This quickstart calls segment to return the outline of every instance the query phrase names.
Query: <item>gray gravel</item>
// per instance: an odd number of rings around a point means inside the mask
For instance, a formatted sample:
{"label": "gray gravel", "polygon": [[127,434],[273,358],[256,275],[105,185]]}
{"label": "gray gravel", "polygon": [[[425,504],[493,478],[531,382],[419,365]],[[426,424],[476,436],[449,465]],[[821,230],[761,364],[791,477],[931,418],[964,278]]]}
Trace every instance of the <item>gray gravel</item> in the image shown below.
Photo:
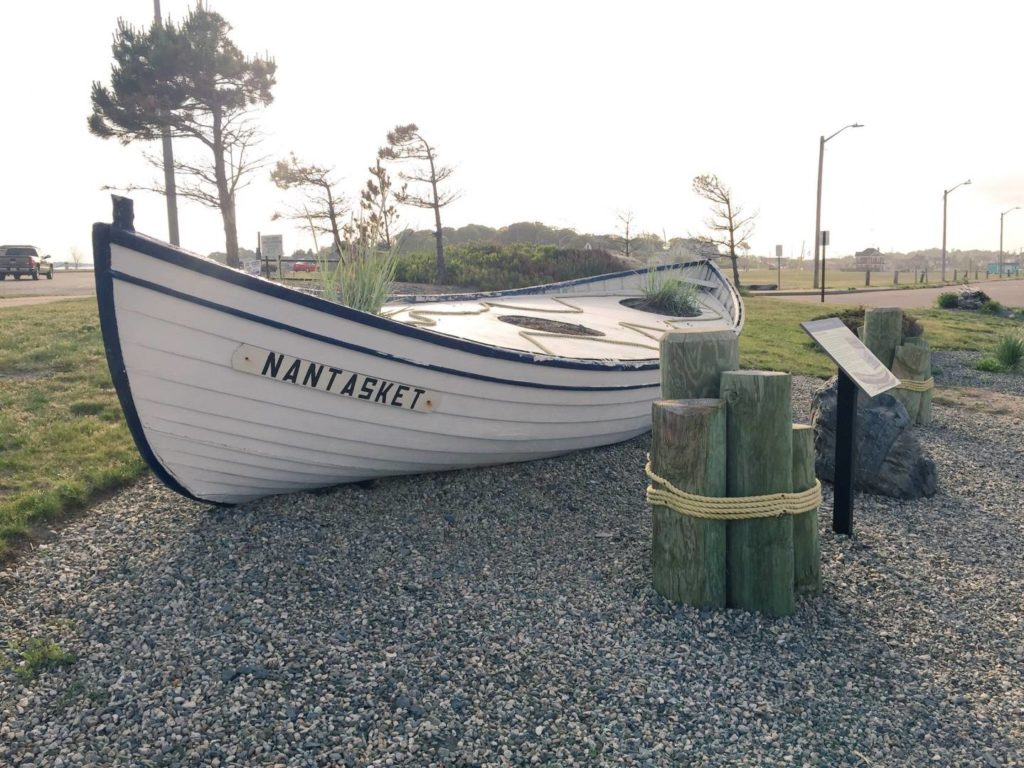
{"label": "gray gravel", "polygon": [[[854,538],[835,538],[822,514],[823,596],[801,603],[797,615],[779,621],[740,611],[705,613],[668,604],[649,587],[649,521],[641,469],[648,438],[544,462],[384,481],[373,488],[344,487],[319,495],[293,495],[226,511],[186,501],[147,480],[102,504],[0,576],[0,638],[48,637],[78,657],[74,665],[45,672],[27,686],[0,672],[0,765],[593,765],[1024,766],[1024,643],[1021,485],[1024,450],[1016,422],[935,407],[936,424],[920,433],[940,466],[940,495],[918,503],[859,497]],[[796,380],[797,410],[805,415],[814,380]]]}
{"label": "gray gravel", "polygon": [[942,386],[972,387],[990,389],[1014,395],[1024,396],[1024,373],[994,373],[975,370],[972,366],[984,357],[991,356],[981,352],[963,351],[944,351],[942,352],[933,352],[934,378],[937,385]]}

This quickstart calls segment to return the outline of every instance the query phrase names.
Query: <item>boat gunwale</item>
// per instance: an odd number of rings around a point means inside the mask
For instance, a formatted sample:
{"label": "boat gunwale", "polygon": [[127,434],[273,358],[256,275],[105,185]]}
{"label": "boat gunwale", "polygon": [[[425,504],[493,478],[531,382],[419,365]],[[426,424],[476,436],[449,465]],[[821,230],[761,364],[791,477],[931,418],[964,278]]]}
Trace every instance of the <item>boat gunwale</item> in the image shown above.
{"label": "boat gunwale", "polygon": [[[191,271],[316,311],[389,332],[472,354],[527,364],[580,370],[611,371],[653,370],[659,367],[658,356],[628,361],[621,361],[592,358],[574,358],[516,350],[452,336],[355,309],[247,274],[132,231],[121,229],[109,224],[96,224],[94,229],[105,228],[109,242]],[[453,294],[461,300],[503,296],[542,295],[567,286],[585,284],[646,273],[648,269],[635,269],[539,286],[482,294]],[[657,271],[703,265],[709,266],[731,294],[731,286],[708,261],[699,261],[657,266]],[[741,304],[737,293],[734,297],[734,317],[729,319],[732,331],[738,333],[742,323]]]}

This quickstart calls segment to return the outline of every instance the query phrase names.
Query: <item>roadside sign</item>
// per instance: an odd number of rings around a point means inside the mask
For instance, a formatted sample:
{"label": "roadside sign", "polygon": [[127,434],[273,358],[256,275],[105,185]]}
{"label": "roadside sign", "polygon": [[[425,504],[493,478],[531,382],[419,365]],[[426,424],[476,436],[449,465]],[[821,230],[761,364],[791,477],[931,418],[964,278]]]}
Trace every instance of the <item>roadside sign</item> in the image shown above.
{"label": "roadside sign", "polygon": [[284,253],[283,248],[283,235],[260,235],[260,248],[262,258],[269,261],[275,261],[283,257]]}

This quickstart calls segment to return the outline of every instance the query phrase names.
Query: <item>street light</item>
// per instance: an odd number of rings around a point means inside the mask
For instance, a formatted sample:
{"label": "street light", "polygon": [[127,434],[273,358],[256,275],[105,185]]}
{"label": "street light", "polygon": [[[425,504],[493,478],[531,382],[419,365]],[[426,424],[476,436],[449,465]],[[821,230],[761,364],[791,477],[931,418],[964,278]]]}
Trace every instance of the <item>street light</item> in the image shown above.
{"label": "street light", "polygon": [[946,240],[947,210],[947,199],[949,194],[960,186],[969,185],[973,182],[969,179],[964,182],[962,182],[947,190],[944,190],[943,203],[943,222],[942,245],[942,281],[945,282],[946,278],[946,255],[947,257]]}
{"label": "street light", "polygon": [[825,143],[833,138],[848,128],[860,128],[864,125],[856,123],[845,126],[828,137],[820,136],[817,187],[816,219],[815,236],[814,263],[813,288],[819,287],[819,261],[821,230],[821,202],[822,190],[823,162]]}
{"label": "street light", "polygon": [[1007,213],[1009,213],[1015,210],[1020,210],[1022,206],[1016,206],[1002,213],[1000,219],[1000,236],[999,259],[999,268],[1000,278],[1003,274],[1003,219]]}

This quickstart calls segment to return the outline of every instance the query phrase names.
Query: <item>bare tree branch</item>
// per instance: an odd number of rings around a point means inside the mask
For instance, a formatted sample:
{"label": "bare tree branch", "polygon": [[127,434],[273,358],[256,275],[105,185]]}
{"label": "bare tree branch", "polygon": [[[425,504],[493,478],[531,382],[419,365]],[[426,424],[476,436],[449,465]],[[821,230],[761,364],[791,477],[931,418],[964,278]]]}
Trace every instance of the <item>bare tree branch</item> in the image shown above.
{"label": "bare tree branch", "polygon": [[754,231],[757,212],[744,216],[742,207],[734,202],[731,189],[727,186],[714,174],[704,174],[694,178],[692,184],[693,192],[711,203],[711,216],[704,221],[705,226],[713,234],[697,236],[700,241],[726,250],[725,254],[731,261],[734,283],[738,290],[740,284],[737,249],[744,250],[749,249],[748,240]]}

